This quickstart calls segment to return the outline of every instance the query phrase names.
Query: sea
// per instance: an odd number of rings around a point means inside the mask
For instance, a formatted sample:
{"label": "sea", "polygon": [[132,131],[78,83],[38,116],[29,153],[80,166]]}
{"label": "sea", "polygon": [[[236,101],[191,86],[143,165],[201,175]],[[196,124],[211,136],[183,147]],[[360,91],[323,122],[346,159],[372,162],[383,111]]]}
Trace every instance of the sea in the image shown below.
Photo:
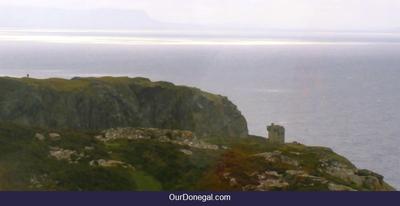
{"label": "sea", "polygon": [[396,41],[378,41],[365,38],[361,41],[354,41],[354,35],[346,40],[325,41],[330,38],[293,40],[283,39],[236,39],[232,38],[221,40],[221,36],[204,39],[193,35],[186,38],[170,35],[166,38],[147,33],[139,37],[129,33],[105,35],[82,33],[66,33],[58,34],[33,31],[2,31],[0,35],[0,76],[24,77],[28,74],[34,78],[89,76],[114,76],[145,77],[155,80],[171,81],[176,84],[194,86],[203,90],[227,96],[237,106],[247,120],[250,133],[266,137],[266,125],[273,123],[283,125],[286,129],[286,142],[296,141],[304,144],[328,147],[352,161],[357,167],[369,169],[384,175],[386,182],[400,189],[400,43]]}

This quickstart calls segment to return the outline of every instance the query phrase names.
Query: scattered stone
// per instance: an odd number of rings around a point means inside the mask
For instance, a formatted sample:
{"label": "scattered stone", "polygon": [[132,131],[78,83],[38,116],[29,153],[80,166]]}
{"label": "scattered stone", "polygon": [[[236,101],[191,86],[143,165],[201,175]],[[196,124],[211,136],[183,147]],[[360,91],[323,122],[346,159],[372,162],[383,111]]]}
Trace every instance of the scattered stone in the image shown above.
{"label": "scattered stone", "polygon": [[84,155],[84,154],[76,152],[77,151],[72,150],[64,149],[57,147],[51,147],[50,150],[50,156],[55,158],[58,160],[65,160],[69,162],[70,163],[76,163],[85,156]]}
{"label": "scattered stone", "polygon": [[236,178],[230,178],[229,181],[230,186],[234,187],[234,186],[238,185]]}
{"label": "scattered stone", "polygon": [[324,167],[321,171],[322,171],[334,177],[339,178],[346,181],[347,182],[352,183],[358,186],[362,186],[363,184],[364,178],[360,176],[356,175],[356,173],[357,169],[351,166],[342,163],[337,161],[322,161],[324,162],[320,165]]}
{"label": "scattered stone", "polygon": [[242,186],[242,190],[247,191],[262,191],[281,190],[286,190],[289,185],[289,183],[281,179],[266,179],[264,180],[260,180],[258,183],[258,185],[247,185],[243,187]]}
{"label": "scattered stone", "polygon": [[41,183],[41,182],[38,177],[34,176],[30,178],[30,182],[31,186],[29,187],[34,188],[42,188],[43,186]]}
{"label": "scattered stone", "polygon": [[377,177],[373,176],[366,176],[364,177],[363,186],[364,186],[369,189],[373,190],[375,188],[380,188],[382,184],[380,180]]}
{"label": "scattered stone", "polygon": [[289,153],[297,156],[301,155],[301,153],[299,152],[291,152]]}
{"label": "scattered stone", "polygon": [[267,152],[254,155],[255,156],[263,157],[268,162],[275,163],[279,162],[285,164],[297,167],[299,166],[299,162],[296,160],[288,157],[284,155],[279,151],[275,151],[271,152]]}
{"label": "scattered stone", "polygon": [[281,179],[268,179],[266,180],[261,182],[260,185],[257,186],[257,189],[262,191],[265,190],[280,189],[284,189],[288,187],[289,185],[289,183]]}
{"label": "scattered stone", "polygon": [[359,169],[361,170],[357,170],[356,173],[357,175],[362,176],[372,176],[377,178],[382,184],[383,180],[384,177],[383,176],[369,170],[363,169]]}
{"label": "scattered stone", "polygon": [[28,187],[35,189],[45,189],[49,184],[51,185],[56,184],[56,182],[51,180],[46,173],[42,175],[35,175],[30,178],[30,186]]}
{"label": "scattered stone", "polygon": [[56,141],[61,139],[61,135],[57,133],[49,133],[48,135],[50,139]]}
{"label": "scattered stone", "polygon": [[306,175],[307,173],[305,171],[301,170],[288,170],[284,172],[288,175],[295,176]]}
{"label": "scattered stone", "polygon": [[106,140],[103,135],[99,135],[95,136],[95,140],[96,139],[100,141],[106,141]]}
{"label": "scattered stone", "polygon": [[108,160],[100,159],[98,160],[93,160],[89,162],[89,165],[92,166],[109,167],[119,167],[128,168],[134,170],[136,169],[131,165],[127,163],[121,161],[115,160]]}
{"label": "scattered stone", "polygon": [[103,131],[103,135],[94,136],[95,138],[101,141],[106,142],[119,139],[137,140],[144,139],[149,139],[158,141],[163,142],[167,142],[179,145],[192,147],[193,148],[201,149],[218,150],[219,148],[217,145],[209,144],[205,142],[198,139],[195,134],[189,131],[179,130],[164,129],[148,128],[131,128],[122,128],[110,129]]}
{"label": "scattered stone", "polygon": [[230,186],[233,187],[237,185],[238,185],[238,183],[236,179],[236,178],[229,176],[232,175],[228,172],[224,172],[226,173],[223,173],[223,178],[228,181]]}
{"label": "scattered stone", "polygon": [[226,178],[228,178],[230,174],[229,172],[225,172],[224,174],[223,172],[223,177]]}
{"label": "scattered stone", "polygon": [[267,176],[265,177],[274,177],[277,178],[282,176],[280,175],[275,171],[266,171],[263,173]]}
{"label": "scattered stone", "polygon": [[273,178],[271,179],[276,179],[281,177],[282,176],[275,171],[265,171],[265,172],[258,174],[260,173],[254,173],[250,175],[252,176],[256,176],[258,180],[264,180],[269,179]]}
{"label": "scattered stone", "polygon": [[50,155],[58,160],[66,160],[71,161],[71,156],[74,154],[76,154],[76,151],[65,149],[64,149],[57,147],[51,147],[50,154]]}
{"label": "scattered stone", "polygon": [[317,184],[322,185],[320,184],[324,185],[328,184],[329,181],[326,179],[322,177],[311,175],[304,173],[306,174],[301,174],[297,176],[297,177],[301,178],[306,181],[303,182],[309,183],[304,185],[313,186]]}
{"label": "scattered stone", "polygon": [[247,191],[262,191],[281,190],[285,190],[289,185],[289,183],[285,180],[283,176],[276,171],[270,170],[265,170],[267,171],[259,172],[254,172],[249,175],[254,183],[242,187],[242,190]]}
{"label": "scattered stone", "polygon": [[41,141],[44,141],[45,140],[45,136],[44,135],[40,133],[36,133],[35,135],[35,139],[36,138]]}
{"label": "scattered stone", "polygon": [[358,191],[350,187],[343,185],[342,185],[331,183],[328,184],[328,189],[331,191]]}
{"label": "scattered stone", "polygon": [[335,160],[322,160],[320,166],[319,171],[340,179],[343,181],[360,188],[365,188],[369,190],[392,190],[392,188],[386,184],[385,184],[383,180],[383,176],[380,175],[368,170],[359,170],[352,165],[339,162]]}
{"label": "scattered stone", "polygon": [[189,150],[185,149],[181,149],[180,151],[185,154],[191,156],[189,155],[193,155],[193,152]]}

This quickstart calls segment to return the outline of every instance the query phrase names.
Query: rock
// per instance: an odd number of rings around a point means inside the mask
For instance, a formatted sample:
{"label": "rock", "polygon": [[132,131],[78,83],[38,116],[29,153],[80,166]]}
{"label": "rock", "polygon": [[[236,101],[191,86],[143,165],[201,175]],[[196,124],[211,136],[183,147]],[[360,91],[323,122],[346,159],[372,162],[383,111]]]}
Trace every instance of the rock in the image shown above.
{"label": "rock", "polygon": [[162,129],[150,128],[135,128],[128,127],[124,128],[114,128],[103,131],[103,135],[98,135],[94,137],[99,140],[104,142],[121,139],[136,140],[144,139],[149,140],[153,140],[163,142],[167,142],[179,145],[192,147],[192,148],[213,150],[217,150],[220,148],[216,145],[209,144],[197,138],[193,132],[181,130]]}
{"label": "rock", "polygon": [[230,178],[229,181],[230,186],[234,187],[235,186],[238,184],[236,178]]}
{"label": "rock", "polygon": [[341,163],[337,161],[332,161],[323,165],[325,165],[325,167],[322,171],[334,177],[339,178],[347,182],[354,184],[358,186],[362,186],[364,179],[364,178],[355,174],[356,170],[357,171],[354,167]]}
{"label": "rock", "polygon": [[376,177],[382,184],[383,180],[383,176],[373,172],[369,170],[363,169],[359,169],[361,170],[357,170],[356,173],[357,175],[362,176],[371,176]]}
{"label": "rock", "polygon": [[380,191],[389,191],[394,189],[387,185],[383,180],[383,176],[380,175],[368,170],[360,170],[356,168],[352,165],[346,164],[336,161],[332,161],[323,160],[321,166],[320,171],[328,174],[333,177],[341,179],[341,181],[345,182],[349,185],[354,185],[358,188],[363,188],[363,190]]}
{"label": "rock", "polygon": [[58,160],[67,160],[68,162],[73,163],[72,157],[73,155],[77,155],[77,152],[72,150],[64,149],[57,147],[51,147],[50,150],[50,155]]}
{"label": "rock", "polygon": [[102,135],[98,135],[94,137],[96,139],[100,141],[107,141],[107,139]]}
{"label": "rock", "polygon": [[48,135],[51,140],[56,141],[61,139],[61,135],[57,133],[49,133]]}
{"label": "rock", "polygon": [[[345,158],[335,153],[330,149],[322,147],[308,147],[304,145],[294,144],[287,144],[283,145],[273,145],[272,151],[265,152],[246,156],[240,153],[230,153],[224,161],[218,163],[216,167],[230,172],[223,175],[224,179],[234,178],[239,181],[235,187],[247,191],[303,190],[308,191],[323,191],[327,190],[336,191],[391,191],[394,189],[383,181],[383,177],[368,170],[359,170]],[[236,166],[238,159],[247,163],[248,167],[240,167]]]}
{"label": "rock", "polygon": [[50,151],[49,152],[51,157],[53,157],[57,159],[58,160],[65,160],[69,163],[79,163],[77,162],[86,156],[82,153],[78,153],[78,152],[73,150],[65,149],[58,147],[50,147]]}
{"label": "rock", "polygon": [[108,160],[101,159],[97,160],[93,160],[89,162],[89,165],[92,166],[109,167],[120,167],[127,168],[133,170],[135,170],[135,167],[127,163],[117,160]]}
{"label": "rock", "polygon": [[288,170],[284,172],[288,175],[295,176],[302,176],[307,175],[307,172],[306,172],[302,170]]}
{"label": "rock", "polygon": [[299,162],[296,160],[288,157],[284,155],[281,155],[280,157],[280,161],[285,164],[290,165],[295,167],[300,168],[299,166]]}
{"label": "rock", "polygon": [[259,172],[254,172],[248,176],[252,177],[256,177],[255,183],[246,185],[242,187],[242,190],[247,191],[262,191],[281,190],[285,190],[289,185],[289,183],[284,179],[282,175],[275,171],[269,170],[265,170],[267,171]]}
{"label": "rock", "polygon": [[265,158],[265,160],[269,162],[273,162],[277,161],[277,160],[282,153],[279,151],[274,151],[272,152],[268,152],[256,154],[253,156],[257,156]]}
{"label": "rock", "polygon": [[191,156],[189,155],[193,155],[193,152],[189,150],[183,149],[180,150],[180,151],[185,154]]}
{"label": "rock", "polygon": [[281,179],[267,179],[259,182],[259,185],[255,186],[254,190],[257,191],[262,191],[279,190],[285,190],[289,185],[289,183]]}
{"label": "rock", "polygon": [[373,176],[367,176],[364,178],[363,185],[364,187],[368,188],[374,190],[372,189],[380,188],[382,184],[382,183],[377,177]]}
{"label": "rock", "polygon": [[331,183],[328,184],[328,189],[331,191],[358,191],[350,187],[343,185],[342,185]]}
{"label": "rock", "polygon": [[45,136],[44,135],[40,133],[36,133],[35,136],[35,138],[41,141],[44,141],[45,140]]}
{"label": "rock", "polygon": [[299,166],[299,162],[297,160],[287,157],[289,156],[281,155],[283,154],[279,151],[273,151],[275,152],[270,152],[260,153],[253,156],[257,156],[262,157],[268,162],[275,163],[281,163],[297,167]]}
{"label": "rock", "polygon": [[47,174],[43,174],[39,175],[35,175],[31,176],[30,181],[29,179],[30,185],[29,187],[32,189],[46,190],[47,189],[46,187],[50,185],[54,185],[57,184],[57,181],[53,181]]}
{"label": "rock", "polygon": [[274,177],[277,178],[282,176],[280,175],[275,171],[266,171],[264,172],[265,176],[271,178],[269,177]]}
{"label": "rock", "polygon": [[220,146],[222,147],[220,148],[226,150],[230,148],[226,146],[225,146]]}
{"label": "rock", "polygon": [[297,178],[299,178],[303,179],[303,185],[311,187],[315,185],[326,185],[329,181],[323,177],[318,176],[310,175],[306,173],[302,174],[297,175]]}
{"label": "rock", "polygon": [[41,183],[41,182],[38,177],[34,176],[30,178],[30,183],[32,188],[42,188],[43,186]]}

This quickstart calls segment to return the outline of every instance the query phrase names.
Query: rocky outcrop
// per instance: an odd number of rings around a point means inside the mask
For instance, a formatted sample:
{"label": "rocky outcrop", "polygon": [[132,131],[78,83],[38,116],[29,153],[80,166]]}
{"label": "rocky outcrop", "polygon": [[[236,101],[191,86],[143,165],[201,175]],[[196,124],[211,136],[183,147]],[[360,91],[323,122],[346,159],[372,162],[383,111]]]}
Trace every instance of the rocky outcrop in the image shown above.
{"label": "rocky outcrop", "polygon": [[248,133],[246,121],[236,106],[225,97],[208,93],[195,88],[180,86],[165,82],[153,82],[144,78],[122,78],[104,77],[102,78],[75,78],[70,80],[60,79],[50,79],[42,80],[27,78],[0,78],[0,121],[7,121],[29,126],[38,126],[44,128],[98,130],[119,127],[154,127],[159,128],[189,130],[195,132],[199,137],[212,136],[245,137]]}
{"label": "rocky outcrop", "polygon": [[276,191],[390,191],[394,189],[385,182],[383,176],[368,170],[356,168],[351,162],[327,148],[306,146],[298,143],[274,144],[265,138],[253,136],[246,138],[198,138],[192,131],[151,128],[114,128],[96,132],[89,131],[53,130],[23,127],[19,125],[0,123],[0,159],[1,163],[0,188],[7,190],[64,190],[80,191],[163,190]]}
{"label": "rocky outcrop", "polygon": [[[336,154],[329,149],[318,147],[307,147],[297,143],[278,146],[272,151],[247,156],[243,156],[239,153],[230,153],[227,158],[223,158],[219,165],[224,165],[217,168],[223,168],[222,171],[216,171],[223,183],[233,190],[252,191],[287,191],[300,190],[323,191],[390,191],[395,190],[384,181],[382,176],[368,170],[357,168],[346,159]],[[236,161],[244,162],[245,161],[250,162],[244,167],[235,164]]]}
{"label": "rocky outcrop", "polygon": [[78,153],[77,151],[66,149],[61,148],[57,147],[50,147],[49,155],[54,158],[58,160],[64,160],[68,162],[69,163],[76,163],[81,159],[84,157],[85,157],[83,153]]}
{"label": "rocky outcrop", "polygon": [[98,160],[93,160],[89,162],[89,165],[92,166],[108,167],[118,167],[127,168],[133,170],[135,170],[135,168],[131,165],[127,163],[117,160],[108,160],[100,159]]}
{"label": "rocky outcrop", "polygon": [[196,137],[194,133],[189,131],[175,130],[166,129],[148,128],[116,128],[114,129],[104,130],[101,135],[97,135],[95,138],[101,141],[106,142],[120,139],[137,140],[144,139],[149,140],[153,140],[161,142],[166,142],[175,144],[179,145],[188,146],[194,148],[201,149],[218,150],[219,148],[217,145],[209,144]]}

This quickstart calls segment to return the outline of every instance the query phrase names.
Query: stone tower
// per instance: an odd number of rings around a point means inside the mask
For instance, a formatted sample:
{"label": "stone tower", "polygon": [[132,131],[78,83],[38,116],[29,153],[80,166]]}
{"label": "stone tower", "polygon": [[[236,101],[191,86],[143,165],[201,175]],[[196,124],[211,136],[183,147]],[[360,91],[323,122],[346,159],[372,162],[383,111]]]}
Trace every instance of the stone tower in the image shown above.
{"label": "stone tower", "polygon": [[284,144],[285,142],[285,128],[282,126],[278,125],[274,125],[274,123],[273,123],[269,126],[267,126],[268,135],[268,139],[271,143]]}

